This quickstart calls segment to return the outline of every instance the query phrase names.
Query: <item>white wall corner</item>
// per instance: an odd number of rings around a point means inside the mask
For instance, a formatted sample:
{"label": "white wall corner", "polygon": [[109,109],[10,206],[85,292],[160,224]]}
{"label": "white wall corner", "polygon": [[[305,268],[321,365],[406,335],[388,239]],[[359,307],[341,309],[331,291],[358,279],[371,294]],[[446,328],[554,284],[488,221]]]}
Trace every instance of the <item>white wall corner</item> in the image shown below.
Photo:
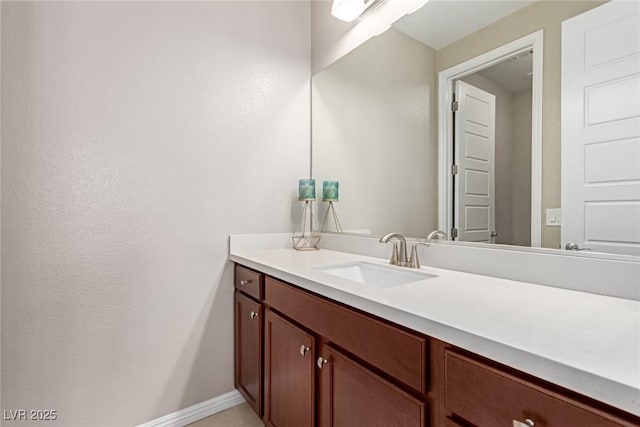
{"label": "white wall corner", "polygon": [[246,401],[237,390],[234,390],[211,399],[191,406],[161,417],[140,425],[137,427],[182,427],[200,420],[229,408],[242,404]]}

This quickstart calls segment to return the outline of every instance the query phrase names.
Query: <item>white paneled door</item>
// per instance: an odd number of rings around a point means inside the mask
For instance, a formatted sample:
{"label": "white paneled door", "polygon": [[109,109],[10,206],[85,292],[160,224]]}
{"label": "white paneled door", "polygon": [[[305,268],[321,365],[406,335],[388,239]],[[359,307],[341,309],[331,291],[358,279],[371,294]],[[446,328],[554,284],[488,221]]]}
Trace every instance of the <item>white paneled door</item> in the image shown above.
{"label": "white paneled door", "polygon": [[640,2],[613,1],[564,22],[562,26],[562,181],[562,248],[567,247],[622,254],[640,255]]}
{"label": "white paneled door", "polygon": [[457,230],[457,240],[477,242],[492,242],[495,228],[495,96],[462,81],[455,81],[455,94],[458,104],[455,116],[454,142],[455,160],[458,171],[454,178],[454,226]]}

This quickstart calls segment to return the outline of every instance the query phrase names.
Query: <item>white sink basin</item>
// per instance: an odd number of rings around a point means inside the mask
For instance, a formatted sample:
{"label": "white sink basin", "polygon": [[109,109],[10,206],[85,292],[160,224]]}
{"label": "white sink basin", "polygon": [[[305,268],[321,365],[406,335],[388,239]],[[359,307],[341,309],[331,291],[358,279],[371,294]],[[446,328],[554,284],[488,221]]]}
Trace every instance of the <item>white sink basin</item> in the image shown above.
{"label": "white sink basin", "polygon": [[366,285],[370,285],[385,288],[433,278],[437,276],[416,270],[412,270],[402,267],[388,266],[364,262],[355,262],[344,264],[316,267],[316,269],[325,273],[346,279],[352,280]]}

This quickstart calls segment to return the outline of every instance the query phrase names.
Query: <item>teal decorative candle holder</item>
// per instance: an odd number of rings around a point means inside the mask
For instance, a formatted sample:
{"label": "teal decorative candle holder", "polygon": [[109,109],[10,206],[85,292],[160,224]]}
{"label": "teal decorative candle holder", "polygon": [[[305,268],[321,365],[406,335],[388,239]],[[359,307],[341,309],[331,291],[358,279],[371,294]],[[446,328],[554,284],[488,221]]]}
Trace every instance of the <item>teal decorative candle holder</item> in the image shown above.
{"label": "teal decorative candle holder", "polygon": [[315,179],[299,179],[298,192],[298,201],[312,201],[316,199]]}
{"label": "teal decorative candle holder", "polygon": [[317,250],[319,241],[321,236],[317,233],[313,233],[314,226],[313,211],[313,202],[316,198],[315,183],[315,179],[300,179],[298,187],[298,200],[305,202],[292,236],[292,243],[295,250]]}
{"label": "teal decorative candle holder", "polygon": [[339,181],[323,181],[323,201],[330,202],[339,201]]}

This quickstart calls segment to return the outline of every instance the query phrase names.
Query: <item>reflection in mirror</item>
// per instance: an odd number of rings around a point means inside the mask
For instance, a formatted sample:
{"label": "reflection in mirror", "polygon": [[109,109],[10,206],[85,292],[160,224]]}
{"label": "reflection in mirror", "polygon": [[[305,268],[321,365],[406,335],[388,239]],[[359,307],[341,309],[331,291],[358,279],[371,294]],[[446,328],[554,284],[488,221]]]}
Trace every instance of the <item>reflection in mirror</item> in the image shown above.
{"label": "reflection in mirror", "polygon": [[531,246],[531,141],[533,50],[526,50],[496,64],[455,81],[456,108],[454,126],[453,152],[458,171],[454,177],[453,200],[453,227],[456,231],[456,240],[527,246]]}
{"label": "reflection in mirror", "polygon": [[[542,167],[540,208],[532,212],[540,219],[533,224],[541,230],[540,245],[547,248],[560,248],[560,206],[560,47],[562,22],[604,3],[591,1],[455,1],[430,0],[420,11],[399,20],[386,32],[371,39],[313,77],[312,85],[313,157],[313,174],[318,179],[335,179],[341,182],[340,217],[344,231],[381,235],[393,230],[414,237],[425,237],[439,226],[438,184],[438,74],[442,72],[539,30],[544,31],[544,87],[542,99]],[[531,157],[531,49],[520,52],[460,80],[495,96],[494,211],[490,216],[495,225],[489,229],[489,237],[475,240],[526,246],[531,245],[532,213]]]}
{"label": "reflection in mirror", "polygon": [[[359,47],[313,78],[313,173],[317,180],[332,179],[340,182],[341,202],[336,207],[344,231],[380,235],[393,230],[412,236],[425,236],[437,227],[436,144],[434,105],[435,51],[395,29],[390,29]],[[325,210],[321,203],[319,211]]]}
{"label": "reflection in mirror", "polygon": [[[541,61],[543,53],[542,30],[518,39],[443,71],[439,75],[439,142],[440,196],[439,200],[441,228],[449,231],[458,240],[475,242],[530,245],[540,246],[540,190],[541,124],[542,74]],[[447,173],[451,165],[455,165],[451,173]],[[518,198],[526,204],[514,203]]]}

